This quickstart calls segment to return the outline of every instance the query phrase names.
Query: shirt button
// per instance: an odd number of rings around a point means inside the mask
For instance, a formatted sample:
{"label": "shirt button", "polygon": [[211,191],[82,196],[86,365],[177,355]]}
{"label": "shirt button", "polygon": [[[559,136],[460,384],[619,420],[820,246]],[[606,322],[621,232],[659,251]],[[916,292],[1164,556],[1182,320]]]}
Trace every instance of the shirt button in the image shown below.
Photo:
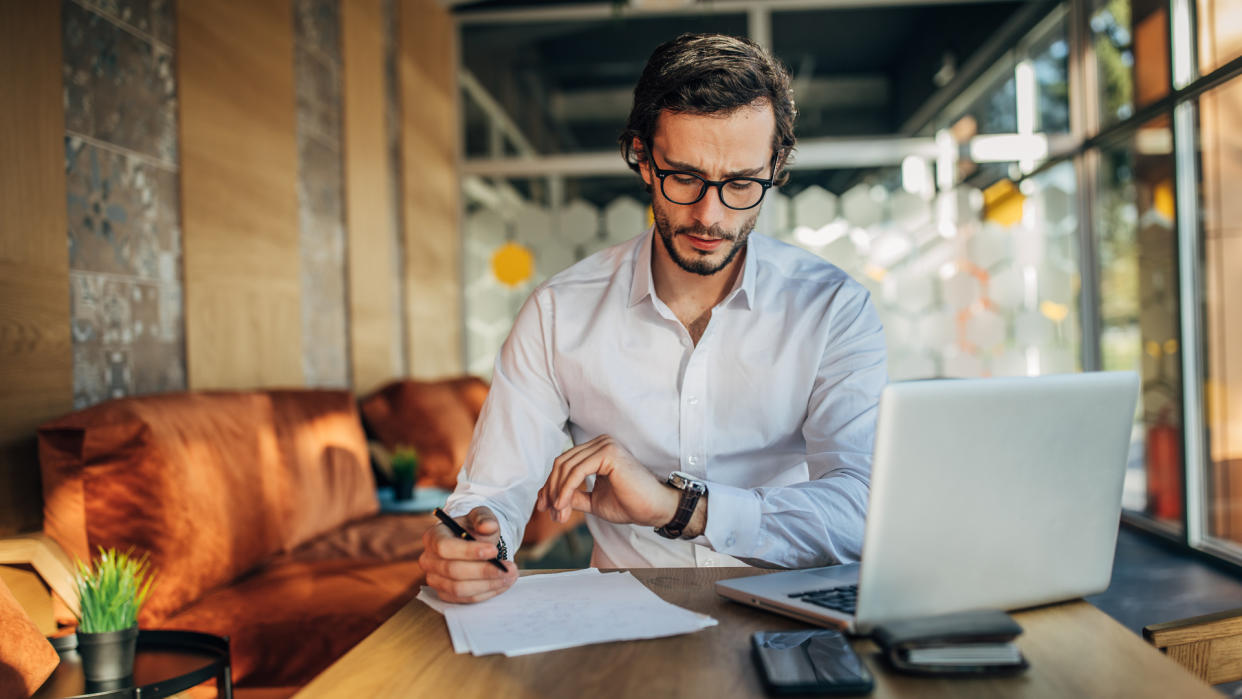
{"label": "shirt button", "polygon": [[689,456],[687,460],[687,461],[690,465],[694,465],[698,463],[698,460],[696,456]]}
{"label": "shirt button", "polygon": [[688,403],[691,405],[697,405],[699,401],[697,397],[691,395],[688,399]]}
{"label": "shirt button", "polygon": [[730,547],[734,545],[735,543],[735,537],[731,535],[726,539],[725,545]]}

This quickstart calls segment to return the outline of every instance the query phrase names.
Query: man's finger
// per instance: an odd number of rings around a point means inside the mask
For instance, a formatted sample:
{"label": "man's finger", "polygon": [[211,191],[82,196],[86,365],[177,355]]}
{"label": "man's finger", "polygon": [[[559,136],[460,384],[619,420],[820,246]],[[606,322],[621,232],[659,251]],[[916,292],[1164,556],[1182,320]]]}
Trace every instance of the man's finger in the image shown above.
{"label": "man's finger", "polygon": [[498,592],[506,588],[512,583],[504,577],[482,580],[459,580],[446,577],[433,572],[428,572],[426,579],[428,585],[432,587],[443,597],[447,596],[457,601],[471,602],[477,596],[488,593]]}
{"label": "man's finger", "polygon": [[600,448],[603,442],[610,439],[609,435],[601,434],[593,439],[568,449],[555,459],[552,468],[541,492],[545,509],[555,507],[556,496],[560,491],[567,470]]}
{"label": "man's finger", "polygon": [[590,514],[592,511],[592,502],[591,493],[579,490],[572,493],[571,508],[574,510]]}
{"label": "man's finger", "polygon": [[602,464],[600,451],[604,448],[602,446],[588,454],[584,455],[565,472],[555,499],[555,507],[562,510],[567,510],[570,506],[572,494],[582,486],[588,476],[598,473]]}
{"label": "man's finger", "polygon": [[479,506],[470,511],[467,517],[467,529],[473,534],[477,534],[487,536],[495,533],[499,531],[499,524],[497,519],[491,509],[485,506]]}
{"label": "man's finger", "polygon": [[447,527],[438,524],[432,529],[437,530],[431,538],[426,541],[426,548],[441,558],[461,560],[482,560],[496,556],[496,547],[494,542],[488,540],[480,541],[470,541],[456,537]]}
{"label": "man's finger", "polygon": [[566,509],[568,505],[568,496],[567,491],[574,489],[578,486],[568,487],[572,480],[574,471],[584,463],[597,459],[599,452],[604,446],[598,438],[591,441],[591,448],[582,450],[576,454],[573,459],[562,464],[559,475],[559,479],[554,483],[551,479],[546,486],[549,490],[550,501],[549,506],[558,509]]}
{"label": "man's finger", "polygon": [[456,560],[430,557],[424,569],[427,573],[437,575],[443,578],[462,581],[467,580],[492,580],[505,577],[508,572],[501,572],[488,562],[482,561]]}

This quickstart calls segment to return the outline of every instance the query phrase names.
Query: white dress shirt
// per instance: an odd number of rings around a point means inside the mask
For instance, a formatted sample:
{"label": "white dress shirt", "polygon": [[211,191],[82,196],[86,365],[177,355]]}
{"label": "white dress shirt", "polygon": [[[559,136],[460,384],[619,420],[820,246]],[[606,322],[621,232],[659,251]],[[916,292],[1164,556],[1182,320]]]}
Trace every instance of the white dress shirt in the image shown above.
{"label": "white dress shirt", "polygon": [[859,560],[862,545],[878,399],[886,380],[884,333],[867,291],[838,268],[805,251],[757,234],[750,235],[742,272],[730,293],[715,308],[698,345],[655,291],[651,267],[653,229],[645,234],[597,253],[547,280],[526,300],[496,361],[492,385],[447,510],[457,517],[482,504],[495,511],[509,550],[515,552],[537,496],[556,458],[568,447],[608,433],[663,482],[670,471],[681,470],[709,483],[706,532],[693,540],[667,540],[645,526],[615,524],[587,515],[595,543],[592,564],[599,567],[665,567],[751,564],[768,567],[807,567]]}

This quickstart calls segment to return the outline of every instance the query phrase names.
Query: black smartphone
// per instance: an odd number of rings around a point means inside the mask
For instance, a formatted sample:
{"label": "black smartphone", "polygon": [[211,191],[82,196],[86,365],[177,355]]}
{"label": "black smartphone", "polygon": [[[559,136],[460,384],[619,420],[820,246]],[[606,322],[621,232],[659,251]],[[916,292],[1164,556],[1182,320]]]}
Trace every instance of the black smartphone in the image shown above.
{"label": "black smartphone", "polygon": [[843,633],[828,628],[803,631],[781,632],[756,632],[752,637],[755,658],[768,691],[781,694],[810,693],[841,695],[869,694],[875,684],[872,676]]}

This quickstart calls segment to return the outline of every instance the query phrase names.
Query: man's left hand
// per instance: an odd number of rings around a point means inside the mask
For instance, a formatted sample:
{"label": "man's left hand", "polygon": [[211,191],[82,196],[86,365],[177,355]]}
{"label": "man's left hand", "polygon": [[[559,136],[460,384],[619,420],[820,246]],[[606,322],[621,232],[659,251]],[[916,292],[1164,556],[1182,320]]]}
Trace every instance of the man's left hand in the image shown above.
{"label": "man's left hand", "polygon": [[[547,481],[538,494],[537,507],[540,511],[552,510],[554,520],[566,522],[572,510],[579,510],[615,523],[632,523],[656,527],[666,524],[676,511],[681,493],[667,486],[634,458],[621,444],[608,435],[602,435],[590,441],[569,449],[556,459]],[[588,493],[580,489],[591,474],[596,477],[593,490]]]}

